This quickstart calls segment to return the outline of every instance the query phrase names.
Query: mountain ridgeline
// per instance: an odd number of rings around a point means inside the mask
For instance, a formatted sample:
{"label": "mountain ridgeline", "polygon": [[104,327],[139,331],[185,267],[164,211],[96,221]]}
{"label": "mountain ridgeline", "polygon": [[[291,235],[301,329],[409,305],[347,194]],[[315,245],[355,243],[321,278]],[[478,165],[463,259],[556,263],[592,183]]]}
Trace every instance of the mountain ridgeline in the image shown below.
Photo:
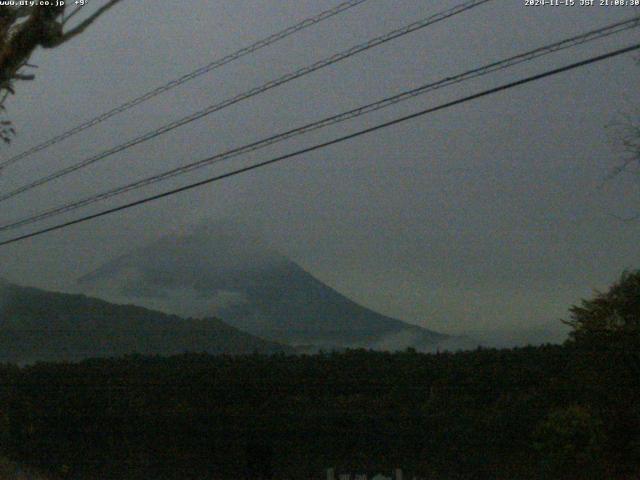
{"label": "mountain ridgeline", "polygon": [[91,357],[110,357],[136,353],[169,355],[187,352],[205,352],[213,354],[263,353],[292,352],[289,347],[261,339],[235,329],[216,318],[186,319],[131,305],[117,305],[82,295],[72,295],[16,286],[3,282],[0,289],[0,362],[29,363],[36,361],[75,361]]}
{"label": "mountain ridgeline", "polygon": [[300,349],[368,348],[382,350],[400,350],[410,347],[426,351],[448,348],[455,339],[375,312],[351,300],[314,277],[294,262],[275,251],[259,238],[247,234],[235,225],[224,224],[201,228],[188,235],[168,237],[142,247],[105,264],[93,272],[80,278],[78,283],[82,291],[110,300],[130,302],[185,316],[216,316],[233,326],[257,336],[294,345]]}

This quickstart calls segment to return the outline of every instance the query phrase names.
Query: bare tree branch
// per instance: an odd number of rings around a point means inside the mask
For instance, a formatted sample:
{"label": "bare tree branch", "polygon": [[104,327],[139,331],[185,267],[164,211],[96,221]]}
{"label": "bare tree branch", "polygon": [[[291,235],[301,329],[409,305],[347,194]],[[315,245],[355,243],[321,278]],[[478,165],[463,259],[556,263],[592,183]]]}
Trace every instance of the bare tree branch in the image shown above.
{"label": "bare tree branch", "polygon": [[15,79],[25,81],[31,81],[35,79],[35,75],[31,74],[25,74],[17,73],[12,77]]}
{"label": "bare tree branch", "polygon": [[64,26],[70,20],[86,6],[87,5],[86,3],[76,7],[70,14],[65,16],[62,21],[62,25]]}
{"label": "bare tree branch", "polygon": [[[110,0],[90,16],[74,28],[67,32],[63,32],[63,23],[59,20],[64,14],[65,6],[19,7],[21,8],[0,7],[0,88],[5,88],[12,79],[23,79],[17,76],[19,68],[25,65],[33,52],[37,47],[54,48],[68,41],[86,30],[99,17],[122,0]],[[16,23],[21,16],[26,16],[25,20],[20,23]]]}
{"label": "bare tree branch", "polygon": [[[4,103],[8,94],[14,94],[14,81],[32,81],[36,76],[19,72],[24,67],[36,67],[28,63],[29,58],[38,47],[47,48],[54,48],[59,46],[82,33],[102,15],[122,0],[110,0],[71,30],[64,32],[64,25],[79,12],[81,7],[75,9],[65,18],[65,5],[31,6],[0,6],[0,110],[4,110]],[[8,134],[12,133],[14,129],[6,127],[5,129],[0,128],[0,140],[7,142]]]}
{"label": "bare tree branch", "polygon": [[114,6],[122,0],[110,0],[108,3],[99,9],[93,14],[71,30],[63,34],[59,41],[55,46],[59,45],[84,32],[95,20]]}

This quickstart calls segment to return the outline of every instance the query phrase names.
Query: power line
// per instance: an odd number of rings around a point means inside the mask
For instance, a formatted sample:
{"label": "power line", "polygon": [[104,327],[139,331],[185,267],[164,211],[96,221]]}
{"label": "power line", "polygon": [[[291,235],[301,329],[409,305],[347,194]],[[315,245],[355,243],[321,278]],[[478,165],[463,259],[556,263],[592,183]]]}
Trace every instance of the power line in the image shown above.
{"label": "power line", "polygon": [[[45,149],[117,115],[172,89],[238,59],[275,43],[298,32],[348,10],[369,0],[351,0],[340,4],[315,16],[306,19],[281,31],[260,40],[171,81],[125,103],[70,129],[0,163],[0,169],[17,162],[35,153]],[[82,8],[82,4],[71,13],[67,20]]]}
{"label": "power line", "polygon": [[197,182],[165,192],[86,216],[16,237],[0,242],[0,246],[6,245],[54,231],[137,206],[221,180],[277,163],[290,158],[321,149],[423,116],[432,113],[529,83],[627,53],[640,49],[640,43],[568,65],[515,81],[427,109],[389,121],[346,135],[293,152]]}
{"label": "power line", "polygon": [[67,167],[52,173],[4,194],[0,194],[0,202],[8,199],[76,171],[122,151],[155,138],[168,132],[269,90],[326,67],[351,57],[357,54],[411,33],[479,6],[493,0],[471,0],[447,10],[430,16],[353,47],[290,73],[240,94],[220,102],[147,133]]}
{"label": "power line", "polygon": [[288,139],[373,112],[431,91],[482,76],[562,50],[580,45],[636,27],[640,26],[640,16],[633,18],[575,36],[498,61],[406,91],[360,107],[335,115],[265,138],[165,172],[155,175],[70,203],[24,218],[0,226],[0,232],[13,229],[78,209],[91,204],[137,189],[216,163],[275,144]]}

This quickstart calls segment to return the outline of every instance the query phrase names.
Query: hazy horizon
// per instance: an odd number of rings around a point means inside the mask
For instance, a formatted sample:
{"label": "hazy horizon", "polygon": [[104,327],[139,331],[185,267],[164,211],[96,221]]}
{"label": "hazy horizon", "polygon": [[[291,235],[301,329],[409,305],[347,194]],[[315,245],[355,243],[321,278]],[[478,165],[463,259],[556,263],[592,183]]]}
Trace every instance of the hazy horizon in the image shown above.
{"label": "hazy horizon", "polygon": [[[623,156],[614,123],[639,105],[637,56],[626,55],[448,110],[283,163],[101,219],[5,247],[0,251],[1,275],[14,282],[49,289],[71,290],[76,279],[110,260],[164,236],[187,232],[204,222],[232,217],[262,232],[268,241],[323,282],[372,310],[443,333],[534,330],[557,324],[571,305],[614,282],[623,270],[638,268],[640,223],[616,219],[636,213],[639,204],[638,180],[631,174],[604,181]],[[519,2],[491,3],[379,47],[117,155],[87,169],[7,201],[0,208],[0,221],[4,222],[151,174],[437,79],[637,14],[637,9],[595,7],[525,8]],[[21,83],[6,107],[19,133],[11,145],[1,147],[4,159],[146,91],[339,2],[265,1],[252,2],[211,2],[157,5],[124,1],[79,38],[56,50],[38,51],[31,61],[39,66],[35,81]],[[458,2],[443,1],[428,9],[418,0],[389,3],[372,1],[181,87],[6,169],[0,177],[0,190],[8,190],[199,109]],[[417,99],[220,166],[205,169],[88,209],[88,213],[256,160],[266,158],[506,82],[630,44],[638,38],[636,29]]]}

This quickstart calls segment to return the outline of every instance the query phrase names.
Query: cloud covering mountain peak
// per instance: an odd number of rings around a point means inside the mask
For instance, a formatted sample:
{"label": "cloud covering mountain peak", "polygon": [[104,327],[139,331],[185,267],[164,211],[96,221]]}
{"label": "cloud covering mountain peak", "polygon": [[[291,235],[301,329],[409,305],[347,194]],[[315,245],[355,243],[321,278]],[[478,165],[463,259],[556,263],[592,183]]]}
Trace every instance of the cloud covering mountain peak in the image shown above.
{"label": "cloud covering mountain peak", "polygon": [[185,316],[199,316],[216,315],[236,327],[261,337],[295,344],[314,345],[320,348],[362,347],[394,350],[409,347],[432,351],[449,337],[380,314],[358,304],[321,282],[263,240],[261,236],[235,223],[227,221],[198,227],[188,234],[168,236],[121,256],[80,278],[78,282],[83,291],[116,301],[128,300],[146,306]]}

